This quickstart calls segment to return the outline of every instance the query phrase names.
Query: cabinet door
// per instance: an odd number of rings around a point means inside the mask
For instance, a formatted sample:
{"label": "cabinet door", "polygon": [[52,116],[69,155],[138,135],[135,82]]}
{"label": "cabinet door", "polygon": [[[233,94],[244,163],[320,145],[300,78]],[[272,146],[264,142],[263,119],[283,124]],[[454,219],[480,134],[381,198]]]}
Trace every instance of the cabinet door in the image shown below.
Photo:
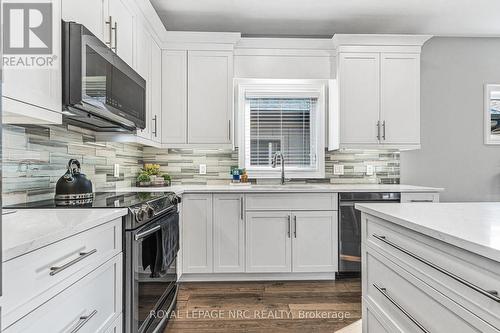
{"label": "cabinet door", "polygon": [[420,54],[412,54],[382,53],[381,56],[381,114],[380,119],[383,125],[382,136],[382,143],[395,144],[420,144]]}
{"label": "cabinet door", "polygon": [[380,58],[379,53],[341,53],[339,57],[339,80],[340,116],[341,127],[340,130],[340,140],[341,144],[378,144],[377,133],[377,122],[379,121],[380,81]]}
{"label": "cabinet door", "polygon": [[[62,65],[60,61],[61,57],[61,1],[52,1],[53,9],[53,16],[52,51],[59,63],[53,68],[42,68],[38,69],[32,68],[23,69],[18,67],[12,68],[4,67],[2,70],[2,96],[9,99],[5,104],[3,112],[8,113],[8,116],[14,119],[16,114],[29,118],[38,119],[35,123],[44,123],[44,117],[37,114],[47,112],[47,123],[52,123],[53,118],[59,118],[52,116],[50,111],[56,112],[59,116],[62,111],[62,84],[61,69]],[[29,119],[26,123],[33,123]],[[32,111],[27,112],[23,108]]]}
{"label": "cabinet door", "polygon": [[182,242],[181,246],[183,250],[183,273],[209,273],[213,272],[212,257],[213,252],[212,233],[212,194],[190,194],[183,197],[182,210]]}
{"label": "cabinet door", "polygon": [[162,98],[161,94],[162,90],[162,75],[161,71],[162,67],[162,56],[160,47],[156,43],[155,41],[152,41],[151,46],[151,61],[150,76],[151,82],[150,86],[151,94],[151,113],[152,117],[151,130],[151,137],[153,141],[157,142],[161,142],[162,116],[161,110],[162,104]]}
{"label": "cabinet door", "polygon": [[116,30],[113,31],[112,42],[113,47],[116,47],[117,54],[129,65],[133,68],[134,40],[134,22],[135,18],[132,11],[123,0],[109,0],[109,14],[112,18],[113,27],[116,22]]}
{"label": "cabinet door", "polygon": [[187,143],[187,51],[167,50],[162,51],[162,133],[162,144],[183,144]]}
{"label": "cabinet door", "polygon": [[290,231],[291,223],[291,217],[290,212],[268,212],[248,212],[246,215],[246,272],[291,272],[291,235]]}
{"label": "cabinet door", "polygon": [[108,21],[107,12],[108,0],[97,0],[75,1],[70,1],[64,0],[62,3],[62,16],[63,20],[76,22],[82,24],[93,33],[93,34],[104,42],[110,42],[109,33],[109,24],[105,25],[105,22]]}
{"label": "cabinet door", "polygon": [[292,272],[333,272],[337,271],[338,254],[337,222],[337,211],[305,211],[303,212],[292,212],[292,249],[293,257]]}
{"label": "cabinet door", "polygon": [[152,90],[152,84],[150,79],[151,63],[151,52],[152,38],[147,29],[138,23],[136,33],[137,38],[136,43],[136,61],[135,68],[139,75],[141,75],[146,81],[146,128],[137,131],[137,135],[146,139],[151,139],[152,119],[152,106],[151,102]]}
{"label": "cabinet door", "polygon": [[188,143],[196,144],[199,143],[208,143],[231,144],[231,139],[232,81],[233,71],[233,57],[232,52],[208,51],[188,51]]}
{"label": "cabinet door", "polygon": [[213,198],[214,252],[214,272],[245,272],[244,262],[244,198],[243,194],[214,194]]}

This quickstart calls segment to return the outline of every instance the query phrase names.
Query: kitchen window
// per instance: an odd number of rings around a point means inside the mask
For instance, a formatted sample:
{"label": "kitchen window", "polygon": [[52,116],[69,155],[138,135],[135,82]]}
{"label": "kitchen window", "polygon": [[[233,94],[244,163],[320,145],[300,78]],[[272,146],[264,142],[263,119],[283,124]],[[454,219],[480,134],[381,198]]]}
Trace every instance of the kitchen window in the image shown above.
{"label": "kitchen window", "polygon": [[272,156],[279,151],[284,155],[286,178],[324,178],[324,152],[325,84],[321,82],[300,80],[251,80],[240,84],[238,91],[239,97],[240,139],[239,150],[240,164],[246,168],[251,178],[272,178],[279,177],[281,171],[280,164],[274,169],[271,165]]}

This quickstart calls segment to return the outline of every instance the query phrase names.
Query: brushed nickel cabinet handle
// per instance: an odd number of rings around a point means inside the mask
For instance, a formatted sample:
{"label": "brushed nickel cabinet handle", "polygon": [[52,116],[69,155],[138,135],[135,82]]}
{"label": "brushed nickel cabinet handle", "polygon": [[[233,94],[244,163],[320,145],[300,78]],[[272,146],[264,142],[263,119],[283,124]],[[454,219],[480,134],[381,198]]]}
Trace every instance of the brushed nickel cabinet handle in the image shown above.
{"label": "brushed nickel cabinet handle", "polygon": [[294,238],[297,238],[297,217],[298,216],[294,215]]}
{"label": "brushed nickel cabinet handle", "polygon": [[288,238],[291,238],[291,217],[292,216],[288,215],[288,221],[287,232]]}
{"label": "brushed nickel cabinet handle", "polygon": [[411,321],[423,332],[427,333],[431,333],[421,324],[406,310],[389,295],[386,288],[381,287],[375,284],[372,285],[387,299],[397,308]]}
{"label": "brushed nickel cabinet handle", "polygon": [[157,136],[157,116],[156,114],[153,118],[154,124],[154,129],[153,133],[156,138]]}
{"label": "brushed nickel cabinet handle", "polygon": [[240,217],[242,221],[244,218],[244,206],[243,197],[240,197]]}
{"label": "brushed nickel cabinet handle", "polygon": [[97,310],[93,310],[90,314],[86,316],[82,316],[79,318],[80,322],[78,324],[71,332],[71,333],[75,333],[79,331],[91,318],[97,314]]}
{"label": "brushed nickel cabinet handle", "polygon": [[113,49],[116,54],[117,52],[117,23],[115,20],[112,30],[114,30],[114,36],[115,38],[114,43],[114,47],[111,48]]}
{"label": "brushed nickel cabinet handle", "polygon": [[380,129],[380,121],[377,121],[377,126],[376,124],[377,128],[377,139],[379,142],[381,138]]}
{"label": "brushed nickel cabinet handle", "polygon": [[78,257],[67,263],[61,266],[56,266],[50,267],[50,271],[51,271],[48,275],[53,276],[59,273],[73,265],[90,256],[97,252],[97,249],[94,249],[88,252],[80,252]]}
{"label": "brushed nickel cabinet handle", "polygon": [[104,22],[106,23],[104,24],[109,25],[109,36],[108,34],[109,41],[107,41],[104,43],[110,47],[108,48],[112,48],[112,30],[113,32],[112,23],[112,16],[109,16],[107,21]]}
{"label": "brushed nickel cabinet handle", "polygon": [[228,123],[228,140],[231,141],[231,120],[229,120]]}
{"label": "brushed nickel cabinet handle", "polygon": [[386,140],[386,121],[384,120],[382,124],[382,139],[385,140]]}
{"label": "brushed nickel cabinet handle", "polygon": [[417,260],[438,271],[444,274],[462,284],[491,299],[500,304],[500,298],[498,295],[498,291],[490,290],[486,290],[466,280],[431,262],[419,256],[388,240],[385,236],[373,234],[373,237],[404,253]]}

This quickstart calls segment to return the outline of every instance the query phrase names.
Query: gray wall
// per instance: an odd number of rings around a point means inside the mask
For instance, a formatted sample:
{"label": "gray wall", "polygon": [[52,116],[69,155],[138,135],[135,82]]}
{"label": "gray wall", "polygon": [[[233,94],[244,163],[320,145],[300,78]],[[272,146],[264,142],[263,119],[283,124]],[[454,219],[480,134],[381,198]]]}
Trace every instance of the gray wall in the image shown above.
{"label": "gray wall", "polygon": [[401,152],[401,183],[445,187],[445,191],[441,197],[442,201],[500,201],[500,146],[488,146],[483,144],[483,87],[485,83],[500,83],[500,38],[440,38],[432,39],[425,44],[422,53],[421,104],[421,151]]}

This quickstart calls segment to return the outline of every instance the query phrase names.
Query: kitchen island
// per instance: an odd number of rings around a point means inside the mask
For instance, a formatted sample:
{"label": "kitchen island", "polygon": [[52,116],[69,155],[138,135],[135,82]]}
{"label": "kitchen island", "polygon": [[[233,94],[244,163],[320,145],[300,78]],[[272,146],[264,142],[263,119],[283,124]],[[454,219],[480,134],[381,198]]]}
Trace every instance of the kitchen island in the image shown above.
{"label": "kitchen island", "polygon": [[362,246],[363,332],[401,331],[406,332],[499,332],[500,326],[500,220],[500,203],[473,203],[359,204],[355,207],[362,211]]}

